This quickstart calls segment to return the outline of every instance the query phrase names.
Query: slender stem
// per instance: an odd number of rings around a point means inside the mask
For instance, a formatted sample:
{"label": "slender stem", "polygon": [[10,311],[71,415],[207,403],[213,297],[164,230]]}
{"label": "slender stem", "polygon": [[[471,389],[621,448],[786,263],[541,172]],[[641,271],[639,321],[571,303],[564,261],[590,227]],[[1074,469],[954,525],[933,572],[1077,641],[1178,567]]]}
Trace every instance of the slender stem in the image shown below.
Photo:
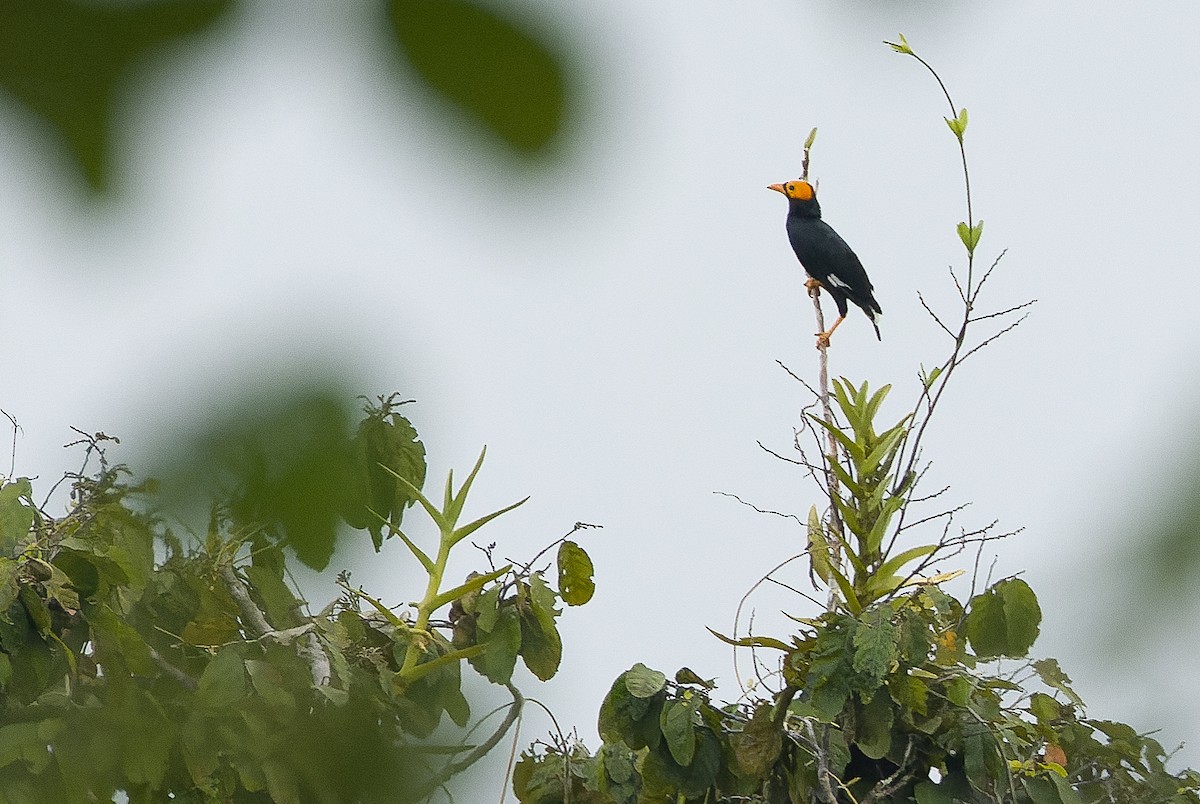
{"label": "slender stem", "polygon": [[[840,492],[838,480],[832,466],[838,460],[837,443],[832,433],[826,430],[826,435],[828,451],[826,455],[826,474],[830,504],[831,533],[827,539],[831,563],[837,566],[841,563],[840,538],[844,532],[839,510],[836,502]],[[818,388],[824,420],[832,427],[834,420],[830,399],[828,372],[828,344],[818,343],[819,356],[818,361],[819,372],[818,379]],[[825,321],[819,298],[819,288],[813,287],[810,293],[814,306],[818,332],[825,332]],[[833,611],[837,600],[836,585],[830,584],[827,609]]]}
{"label": "slender stem", "polygon": [[[961,159],[963,167],[966,192],[967,222],[969,226],[974,226],[974,221],[972,211],[972,199],[965,147],[961,136],[958,136]],[[933,67],[916,53],[910,54],[925,67],[934,77],[946,98],[951,110],[952,117],[956,119],[959,115],[959,110],[954,103],[946,85]],[[968,277],[968,290],[971,285],[971,281]]]}
{"label": "slender stem", "polygon": [[[831,563],[837,566],[841,562],[840,539],[844,532],[836,500],[840,492],[837,478],[832,466],[837,460],[837,444],[833,434],[826,430],[828,449],[825,468],[830,504],[831,533],[827,540]],[[818,340],[819,362],[818,388],[824,420],[832,427],[834,422],[829,393],[827,341]],[[819,297],[820,287],[815,285],[808,290],[813,302],[818,333],[826,333],[825,320]],[[804,144],[801,180],[808,182],[811,149],[818,131],[814,126]],[[833,611],[837,600],[836,585],[830,584],[826,610]]]}
{"label": "slender stem", "polygon": [[413,627],[414,633],[405,653],[405,659],[399,672],[401,676],[412,670],[418,663],[423,653],[421,636],[427,632],[429,621],[434,609],[434,602],[440,593],[440,584],[443,578],[450,551],[454,543],[453,532],[443,530],[440,535],[440,541],[438,553],[429,572],[429,579],[424,597],[416,606],[417,616]]}

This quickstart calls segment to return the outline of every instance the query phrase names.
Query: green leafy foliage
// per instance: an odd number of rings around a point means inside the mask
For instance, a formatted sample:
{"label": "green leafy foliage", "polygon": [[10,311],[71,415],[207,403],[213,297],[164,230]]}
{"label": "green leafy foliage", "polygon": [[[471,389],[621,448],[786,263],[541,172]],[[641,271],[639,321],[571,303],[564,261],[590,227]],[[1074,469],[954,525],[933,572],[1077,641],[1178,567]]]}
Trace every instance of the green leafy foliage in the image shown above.
{"label": "green leafy foliage", "polygon": [[[801,464],[815,479],[827,508],[812,505],[801,523],[812,584],[828,601],[819,617],[792,617],[799,626],[792,634],[715,635],[736,648],[753,650],[757,684],[743,687],[735,704],[713,702],[713,684],[684,668],[673,681],[639,662],[615,681],[600,707],[599,730],[604,745],[594,754],[561,740],[523,753],[513,787],[520,801],[660,804],[1098,804],[1105,802],[1200,804],[1200,773],[1170,771],[1162,745],[1126,725],[1089,718],[1068,677],[1053,659],[1025,660],[1039,633],[1041,610],[1033,590],[1018,577],[987,584],[965,604],[944,589],[962,570],[936,571],[938,565],[994,539],[990,526],[953,534],[951,524],[962,505],[928,513],[916,507],[940,497],[941,491],[919,498],[921,439],[955,367],[997,335],[964,349],[979,289],[969,264],[965,281],[953,277],[963,304],[963,322],[956,333],[930,308],[930,315],[953,340],[951,356],[930,372],[920,370],[917,406],[889,427],[876,429],[890,386],[874,390],[843,378],[813,393],[824,414],[807,416],[822,459],[800,446]],[[950,102],[955,115],[947,120],[961,145],[968,117]],[[962,232],[970,262],[982,228],[981,221]],[[937,540],[921,543],[916,528],[940,523]],[[892,49],[920,60],[902,36]],[[819,375],[824,383],[826,351],[821,349]]]}
{"label": "green leafy foliage", "polygon": [[[520,801],[562,801],[568,777],[573,800],[601,802],[652,801],[776,802],[1009,802],[1014,803],[1122,801],[1200,802],[1200,774],[1168,772],[1165,752],[1157,742],[1125,725],[1088,719],[1068,681],[1051,659],[983,671],[987,658],[963,652],[957,629],[963,624],[963,605],[936,587],[927,586],[874,605],[860,616],[828,611],[795,637],[781,664],[786,685],[769,699],[751,699],[734,706],[713,703],[708,685],[668,681],[666,675],[639,663],[616,679],[601,707],[599,729],[605,745],[593,756],[580,744],[524,753],[513,787]],[[616,785],[601,772],[614,756],[628,758],[634,773]],[[1033,667],[1049,683],[1026,699],[1020,683]]]}
{"label": "green leafy foliage", "polygon": [[[443,510],[434,509],[440,543],[427,567],[431,580],[412,614],[399,614],[340,575],[341,596],[315,615],[290,581],[288,561],[305,510],[325,521],[373,477],[364,456],[401,458],[386,464],[388,485],[369,488],[386,519],[389,532],[399,525],[401,509],[421,495],[411,480],[425,478],[424,450],[410,422],[385,398],[365,411],[364,431],[394,450],[358,451],[332,396],[265,409],[221,438],[198,441],[212,450],[191,467],[221,467],[232,494],[217,501],[204,538],[182,541],[154,511],[148,485],[131,485],[124,467],[108,467],[96,438],[89,439],[89,455],[101,453],[101,470],[76,474],[69,510],[54,518],[33,503],[31,483],[22,479],[0,484],[0,520],[6,548],[0,560],[0,795],[4,801],[107,802],[120,790],[132,801],[419,801],[488,751],[514,722],[522,699],[514,686],[512,710],[492,740],[477,746],[453,744],[454,733],[470,725],[471,707],[464,693],[464,668],[474,667],[487,678],[510,686],[517,656],[542,680],[555,675],[563,652],[557,625],[562,596],[537,573],[504,565],[444,589],[445,563],[453,546],[501,512],[457,526],[479,465]],[[290,506],[322,461],[327,461],[320,509]]]}

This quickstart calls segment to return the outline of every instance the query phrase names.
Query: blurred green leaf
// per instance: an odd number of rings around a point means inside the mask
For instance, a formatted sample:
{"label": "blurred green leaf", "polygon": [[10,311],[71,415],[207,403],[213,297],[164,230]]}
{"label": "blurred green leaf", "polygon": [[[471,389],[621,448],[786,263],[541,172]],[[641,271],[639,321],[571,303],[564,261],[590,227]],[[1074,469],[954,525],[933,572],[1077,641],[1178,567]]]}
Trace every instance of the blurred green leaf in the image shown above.
{"label": "blurred green leaf", "polygon": [[549,147],[562,129],[567,103],[567,81],[560,57],[521,19],[496,11],[504,6],[490,8],[465,0],[389,0],[388,13],[403,57],[430,89],[461,110],[515,152],[531,156]]}
{"label": "blurred green leaf", "polygon": [[68,150],[92,191],[106,190],[111,175],[111,143],[115,108],[135,70],[165,44],[210,27],[234,0],[145,0],[136,3],[86,2],[79,0],[8,0],[0,5],[0,87],[43,120],[64,140]]}
{"label": "blurred green leaf", "polygon": [[353,461],[348,430],[350,396],[335,388],[280,385],[242,398],[190,438],[180,439],[172,447],[174,455],[161,470],[166,503],[191,509],[206,508],[212,499],[229,499],[227,510],[235,525],[247,533],[260,534],[292,547],[300,561],[315,570],[325,569],[333,552],[339,524],[357,488],[352,469]]}

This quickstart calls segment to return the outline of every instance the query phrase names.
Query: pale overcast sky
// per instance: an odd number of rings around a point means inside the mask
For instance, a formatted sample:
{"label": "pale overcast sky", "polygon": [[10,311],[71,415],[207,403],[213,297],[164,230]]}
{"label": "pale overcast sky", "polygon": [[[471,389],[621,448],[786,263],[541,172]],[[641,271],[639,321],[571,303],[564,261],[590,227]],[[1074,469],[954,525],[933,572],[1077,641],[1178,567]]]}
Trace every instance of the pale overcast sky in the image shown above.
{"label": "pale overcast sky", "polygon": [[[963,368],[927,443],[930,489],[951,482],[950,501],[972,503],[961,524],[1026,530],[998,548],[997,575],[1023,571],[1041,599],[1045,619],[1035,655],[1058,657],[1097,717],[1126,720],[1172,745],[1192,737],[1199,712],[1196,632],[1174,630],[1154,655],[1115,654],[1109,618],[1125,606],[1108,553],[1161,495],[1158,473],[1185,470],[1200,408],[1197,377],[1195,201],[1199,6],[1194,3],[971,3],[586,1],[567,4],[531,1],[577,51],[587,101],[559,165],[526,175],[445,127],[446,116],[396,87],[370,21],[373,5],[263,0],[244,3],[219,35],[166,60],[128,103],[115,197],[96,204],[71,191],[74,178],[21,109],[0,97],[0,338],[0,406],[21,421],[17,473],[52,478],[75,464],[69,424],[121,436],[120,458],[137,464],[162,437],[275,374],[328,370],[365,395],[399,391],[430,452],[432,479],[469,467],[483,443],[490,449],[473,504],[479,514],[529,494],[531,502],[488,528],[501,556],[528,557],[580,520],[605,526],[584,536],[597,567],[597,599],[561,617],[566,656],[560,676],[536,694],[595,746],[595,713],[613,678],[638,660],[669,673],[684,664],[733,688],[730,652],[703,629],[731,630],[737,600],[764,572],[801,547],[805,533],[791,521],[759,515],[714,491],[733,492],[761,507],[803,514],[819,497],[796,470],[765,455],[755,441],[786,451],[805,394],[774,362],[815,377],[812,311],[783,229],[786,202],[765,185],[796,176],[807,130],[820,127],[812,168],[826,217],[862,257],[884,310],[882,344],[857,310],[833,339],[832,373],[894,385],[891,419],[917,395],[916,367],[938,363],[948,347],[915,298],[952,299],[946,266],[963,264],[961,170],[939,88],[918,63],[880,44],[900,32],[937,68],[971,118],[967,138],[984,263],[1009,249],[984,300],[999,308],[1038,298],[1030,320]],[[335,555],[366,588],[395,603],[417,596],[401,544],[389,543],[381,561],[355,550]],[[760,630],[787,627],[777,610],[812,613],[803,600],[776,592],[756,598]],[[521,744],[549,728],[531,713]],[[1200,742],[1180,756],[1200,763]],[[463,554],[460,572],[482,563]]]}

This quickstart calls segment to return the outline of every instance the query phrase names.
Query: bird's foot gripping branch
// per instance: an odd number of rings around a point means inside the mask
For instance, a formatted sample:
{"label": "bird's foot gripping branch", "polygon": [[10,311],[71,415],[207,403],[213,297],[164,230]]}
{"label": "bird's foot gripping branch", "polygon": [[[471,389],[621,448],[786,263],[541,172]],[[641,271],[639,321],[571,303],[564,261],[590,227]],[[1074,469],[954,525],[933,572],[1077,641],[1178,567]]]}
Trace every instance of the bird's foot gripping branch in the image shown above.
{"label": "bird's foot gripping branch", "polygon": [[[599,730],[604,744],[595,752],[560,736],[523,752],[512,781],[520,802],[809,804],[1089,804],[1101,802],[1200,803],[1200,773],[1170,771],[1162,744],[1124,724],[1092,718],[1055,659],[1028,659],[1043,617],[1034,591],[1020,577],[973,581],[965,592],[954,585],[963,570],[952,563],[971,549],[978,556],[987,544],[1003,537],[992,523],[971,529],[956,526],[964,506],[943,506],[944,489],[923,495],[918,491],[930,465],[922,459],[922,441],[950,379],[965,360],[1022,322],[1030,301],[990,313],[980,312],[979,293],[999,261],[978,277],[973,265],[983,223],[972,218],[964,142],[967,114],[951,103],[949,122],[962,156],[969,211],[956,230],[966,250],[966,270],[950,271],[961,305],[956,318],[920,302],[949,341],[949,356],[929,370],[918,370],[914,404],[896,418],[883,419],[890,388],[843,380],[808,386],[822,415],[807,415],[795,440],[803,467],[820,493],[804,521],[809,578],[826,602],[801,591],[795,577],[766,576],[810,601],[817,611],[791,619],[798,625],[790,633],[720,636],[736,651],[751,651],[757,678],[732,704],[714,700],[715,685],[685,667],[671,677],[639,662],[616,679],[600,707]],[[816,203],[800,180],[777,187],[794,206]],[[815,281],[832,293],[838,281],[815,274],[807,238],[796,251]],[[891,47],[930,68],[902,38]],[[828,239],[818,261],[840,250]],[[994,328],[977,336],[979,323]]]}

